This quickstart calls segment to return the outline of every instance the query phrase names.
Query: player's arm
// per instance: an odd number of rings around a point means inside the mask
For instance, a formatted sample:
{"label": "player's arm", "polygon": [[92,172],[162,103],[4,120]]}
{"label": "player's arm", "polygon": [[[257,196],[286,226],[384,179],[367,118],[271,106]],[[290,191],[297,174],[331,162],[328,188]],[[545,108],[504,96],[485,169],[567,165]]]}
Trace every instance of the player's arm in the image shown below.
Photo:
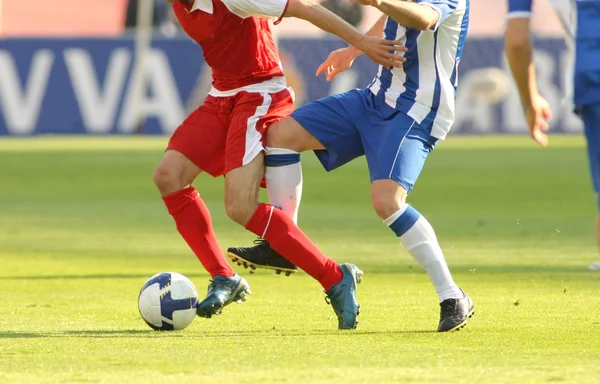
{"label": "player's arm", "polygon": [[530,132],[535,141],[544,146],[547,145],[547,137],[545,133],[548,129],[547,120],[552,116],[547,102],[540,96],[537,85],[535,67],[533,59],[533,46],[530,32],[531,0],[509,0],[509,9],[507,25],[505,35],[505,50],[507,59],[520,96]]}
{"label": "player's arm", "polygon": [[273,18],[277,23],[284,17],[293,17],[305,20],[325,31],[335,35],[361,50],[377,63],[387,66],[401,66],[402,62],[393,52],[405,50],[402,43],[364,35],[342,19],[320,5],[310,0],[222,0],[229,10],[242,17],[255,16]]}
{"label": "player's arm", "polygon": [[508,0],[508,9],[507,22],[505,34],[505,51],[510,68],[518,89],[524,109],[529,111],[533,106],[534,96],[538,94],[536,79],[535,67],[533,61],[533,46],[530,31],[530,21],[532,5],[532,0]]}
{"label": "player's arm", "polygon": [[283,17],[293,17],[305,20],[325,31],[337,36],[363,52],[374,61],[385,66],[402,66],[402,60],[392,51],[404,51],[405,49],[401,42],[393,42],[382,39],[380,36],[374,36],[364,35],[342,19],[320,5],[309,0],[288,0],[288,6]]}
{"label": "player's arm", "polygon": [[534,97],[538,94],[535,67],[533,61],[533,46],[530,34],[530,23],[528,18],[516,18],[508,20],[505,36],[505,51],[510,68],[518,89],[524,109],[528,110],[532,109]]}
{"label": "player's arm", "polygon": [[[382,15],[373,25],[366,33],[367,36],[379,37],[383,36],[383,32],[387,18],[387,15]],[[348,47],[353,58],[354,59],[358,57],[364,53],[354,46]]]}
{"label": "player's arm", "polygon": [[[323,73],[325,73],[327,81],[331,81],[340,73],[350,68],[356,58],[363,54],[365,52],[351,45],[350,46],[333,51],[323,63],[317,68],[316,76],[319,76]],[[383,35],[383,31],[387,19],[387,15],[382,15],[369,30],[366,34],[367,36],[378,37]],[[407,60],[400,55],[398,60],[403,62]]]}
{"label": "player's arm", "polygon": [[357,0],[360,4],[374,6],[401,25],[410,28],[420,30],[435,30],[443,20],[449,16],[456,7],[457,1],[449,0],[418,0],[414,1],[398,0]]}

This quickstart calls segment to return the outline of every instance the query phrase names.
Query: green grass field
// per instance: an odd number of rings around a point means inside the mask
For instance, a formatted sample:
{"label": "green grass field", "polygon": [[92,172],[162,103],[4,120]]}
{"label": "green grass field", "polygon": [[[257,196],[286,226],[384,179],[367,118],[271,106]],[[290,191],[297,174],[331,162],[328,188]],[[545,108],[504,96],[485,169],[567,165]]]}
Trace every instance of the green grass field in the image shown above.
{"label": "green grass field", "polygon": [[[583,140],[575,137],[552,137],[552,148],[538,149],[526,137],[451,138],[433,152],[409,201],[433,222],[456,280],[474,299],[477,313],[464,330],[449,334],[435,333],[439,312],[437,297],[426,276],[371,210],[366,165],[361,159],[330,175],[321,170],[311,153],[304,156],[305,191],[299,224],[331,258],[357,263],[366,273],[359,291],[361,310],[359,329],[341,333],[319,285],[304,274],[288,277],[236,268],[250,283],[254,293],[245,304],[228,306],[222,315],[209,320],[197,318],[187,330],[169,333],[154,332],[145,325],[137,313],[137,293],[146,279],[157,272],[175,270],[191,278],[203,294],[209,278],[180,238],[153,185],[152,174],[167,138],[7,139],[0,141],[0,383],[75,382],[148,383],[183,382],[396,383],[403,382],[534,383],[542,382],[595,383],[600,382],[600,273],[588,272],[587,265],[597,259],[593,226],[596,209],[588,178]],[[196,184],[212,212],[222,247],[249,244],[254,237],[226,219],[221,198],[223,181],[202,176]]]}

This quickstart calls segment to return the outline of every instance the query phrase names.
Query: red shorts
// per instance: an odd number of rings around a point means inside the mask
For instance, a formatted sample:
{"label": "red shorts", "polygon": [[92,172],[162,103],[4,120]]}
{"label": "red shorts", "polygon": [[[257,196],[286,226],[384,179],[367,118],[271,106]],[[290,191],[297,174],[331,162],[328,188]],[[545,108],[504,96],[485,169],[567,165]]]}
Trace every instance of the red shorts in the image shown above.
{"label": "red shorts", "polygon": [[276,93],[249,93],[244,91],[230,97],[219,97],[207,96],[203,105],[189,115],[174,133],[169,142],[167,150],[175,150],[183,154],[203,171],[208,173],[215,178],[247,164],[265,149],[265,133],[269,125],[282,119],[290,114],[293,110],[293,97],[290,90],[286,89]]}

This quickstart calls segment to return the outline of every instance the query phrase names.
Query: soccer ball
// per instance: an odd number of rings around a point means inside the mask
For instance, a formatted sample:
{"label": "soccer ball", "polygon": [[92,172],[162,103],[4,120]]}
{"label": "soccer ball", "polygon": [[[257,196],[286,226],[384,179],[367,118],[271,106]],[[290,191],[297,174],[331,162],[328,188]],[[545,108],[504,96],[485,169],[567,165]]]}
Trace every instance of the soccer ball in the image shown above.
{"label": "soccer ball", "polygon": [[143,286],[139,294],[138,301],[139,312],[146,323],[155,330],[180,330],[185,328],[190,325],[196,316],[196,308],[198,304],[198,293],[193,283],[183,275],[173,272],[164,272],[152,276]]}

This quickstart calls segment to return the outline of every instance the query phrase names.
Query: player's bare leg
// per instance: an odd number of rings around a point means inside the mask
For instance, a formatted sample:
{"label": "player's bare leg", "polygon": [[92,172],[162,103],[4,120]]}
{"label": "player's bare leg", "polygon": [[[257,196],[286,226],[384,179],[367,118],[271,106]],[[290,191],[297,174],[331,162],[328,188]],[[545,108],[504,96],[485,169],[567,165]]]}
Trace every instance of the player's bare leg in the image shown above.
{"label": "player's bare leg", "polygon": [[167,150],[156,169],[153,178],[155,184],[162,196],[167,196],[186,187],[189,187],[201,172],[201,170],[183,154],[174,150]]}
{"label": "player's bare leg", "polygon": [[323,286],[338,318],[338,329],[354,329],[357,324],[359,305],[356,299],[356,286],[361,282],[362,272],[356,266],[349,264],[338,265],[335,261],[326,257],[286,214],[272,205],[259,203],[258,199],[260,184],[264,171],[264,155],[261,153],[246,165],[231,171],[225,175],[225,198],[226,210],[229,217],[253,233],[269,242],[274,251],[282,255],[291,262],[298,266],[315,279]]}
{"label": "player's bare leg", "polygon": [[175,221],[178,231],[196,255],[204,267],[210,274],[212,278],[207,297],[198,305],[197,312],[199,316],[210,318],[212,315],[220,313],[224,307],[234,301],[245,301],[245,294],[250,292],[247,282],[236,274],[228,263],[219,245],[213,229],[209,212],[197,191],[191,184],[201,171],[193,162],[180,152],[173,150],[167,150],[154,175],[154,181],[163,198],[164,203]]}
{"label": "player's bare leg", "polygon": [[393,180],[389,179],[373,180],[371,195],[372,204],[376,212],[399,238],[405,248],[426,271],[438,294],[441,308],[440,320],[438,328],[439,333],[462,328],[474,313],[473,304],[470,298],[454,283],[434,231],[430,224],[422,215],[406,202],[407,193],[406,189]]}
{"label": "player's bare leg", "polygon": [[[265,175],[270,204],[279,208],[297,224],[298,211],[302,192],[302,170],[300,162],[300,152],[315,149],[323,149],[322,144],[290,116],[280,121],[272,124],[267,131],[267,150],[265,161],[266,168]],[[297,271],[297,266],[281,256],[270,247],[269,243],[259,238],[255,247],[232,247],[228,249],[228,256],[235,262],[247,268],[262,268],[275,270],[277,274],[284,273],[288,276]]]}

